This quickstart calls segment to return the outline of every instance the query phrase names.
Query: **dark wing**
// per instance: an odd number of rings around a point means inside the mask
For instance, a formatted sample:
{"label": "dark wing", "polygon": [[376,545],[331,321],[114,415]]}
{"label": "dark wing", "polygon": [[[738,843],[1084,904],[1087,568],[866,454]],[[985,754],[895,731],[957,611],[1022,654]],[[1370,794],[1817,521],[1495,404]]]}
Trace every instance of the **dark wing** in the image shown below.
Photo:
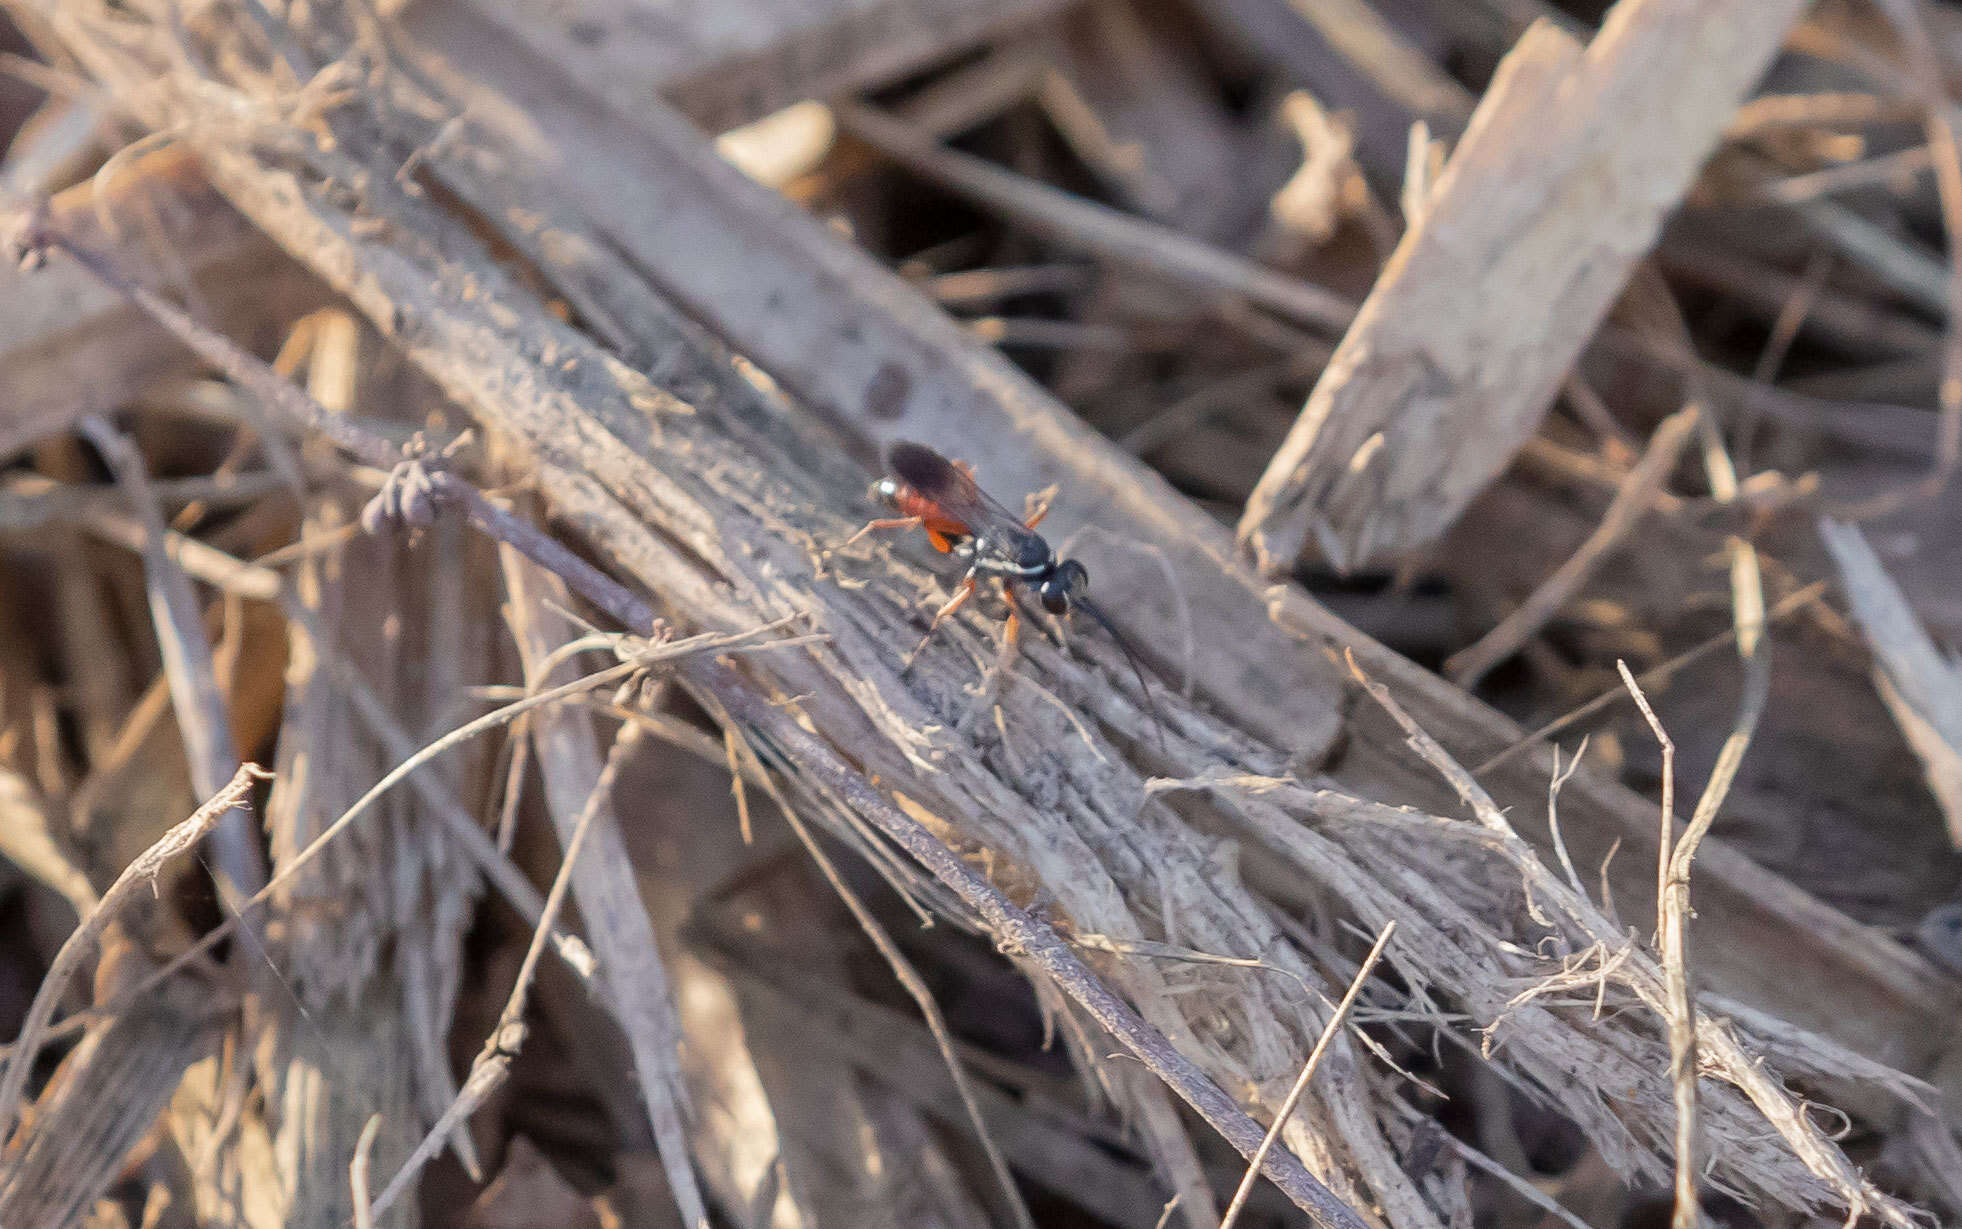
{"label": "dark wing", "polygon": [[886,458],[888,471],[924,498],[934,503],[950,518],[962,522],[976,535],[988,529],[1009,529],[1026,533],[1023,518],[981,490],[969,471],[925,445],[898,440],[888,447]]}

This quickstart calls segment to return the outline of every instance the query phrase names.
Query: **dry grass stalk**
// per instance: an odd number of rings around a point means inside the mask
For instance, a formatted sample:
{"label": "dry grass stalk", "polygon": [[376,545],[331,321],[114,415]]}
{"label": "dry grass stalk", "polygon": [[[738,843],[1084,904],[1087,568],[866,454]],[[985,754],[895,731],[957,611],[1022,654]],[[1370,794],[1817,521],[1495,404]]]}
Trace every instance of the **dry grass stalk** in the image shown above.
{"label": "dry grass stalk", "polygon": [[[767,951],[739,922],[735,907],[766,891],[768,901],[778,903],[794,886],[774,879],[690,922],[692,943],[740,984],[747,1024],[794,1026],[807,1057],[848,1066],[916,1101],[923,1109],[952,1128],[964,1126],[959,1093],[944,1054],[927,1025],[898,1009],[854,996],[833,979],[813,972],[806,963]],[[987,1128],[1019,1175],[1116,1224],[1148,1229],[1157,1221],[1162,1206],[1136,1165],[1123,1159],[1129,1149],[1122,1134],[1072,1108],[1068,1087],[957,1040],[959,1060],[985,1079],[971,1083]]]}
{"label": "dry grass stalk", "polygon": [[349,1164],[349,1181],[356,1229],[374,1229],[374,1214],[370,1196],[369,1177],[372,1160],[373,1147],[383,1122],[379,1114],[370,1117],[363,1130]]}
{"label": "dry grass stalk", "polygon": [[[202,796],[214,796],[227,778],[238,780],[239,758],[232,744],[229,708],[219,691],[201,609],[189,579],[165,551],[166,528],[149,485],[144,463],[133,443],[98,418],[86,418],[81,427],[110,466],[144,527],[143,556],[152,616],[177,724],[185,743],[193,788]],[[229,905],[265,884],[265,864],[241,811],[216,830],[212,844],[219,886]],[[0,1113],[0,1130],[4,1129],[5,1115]]]}
{"label": "dry grass stalk", "polygon": [[1939,650],[1857,526],[1823,519],[1819,532],[1833,559],[1855,615],[1875,658],[1875,683],[1906,740],[1921,760],[1925,777],[1946,818],[1951,843],[1962,849],[1962,666]]}
{"label": "dry grass stalk", "polygon": [[[510,1065],[521,1049],[527,1032],[523,1019],[537,968],[567,897],[574,869],[596,820],[608,810],[621,767],[641,742],[643,727],[628,723],[616,734],[595,784],[571,825],[559,869],[548,892],[512,990],[461,1091],[373,1201],[366,1200],[365,1179],[355,1187],[357,1204],[370,1217],[384,1214],[407,1189],[449,1135],[458,1132],[466,1121],[507,1080]],[[686,1216],[689,1198],[701,1198],[691,1190],[676,1193]],[[690,1223],[706,1225],[705,1211],[698,1207],[704,1218]],[[357,1160],[364,1157],[358,1146]]]}
{"label": "dry grass stalk", "polygon": [[[1410,231],[1248,502],[1237,534],[1264,571],[1279,575],[1312,549],[1343,570],[1429,542],[1503,467],[1538,424],[1582,347],[1710,151],[1745,92],[1756,82],[1804,5],[1796,0],[1713,4],[1707,0],[1639,0],[1619,5],[1586,51],[1550,24],[1536,24],[1507,57],[1448,165],[1421,223]],[[1670,53],[1686,44],[1702,49],[1695,57]]]}
{"label": "dry grass stalk", "polygon": [[1397,921],[1391,918],[1385,925],[1320,1034],[1293,1086],[1276,1111],[1274,1119],[1249,1165],[1220,1223],[1220,1229],[1230,1229],[1244,1208],[1267,1151],[1271,1148],[1301,1098],[1332,1038],[1343,1026],[1349,1012],[1395,931]]}
{"label": "dry grass stalk", "polygon": [[[751,747],[742,738],[736,723],[723,719],[733,787],[737,797],[745,844],[751,840],[743,783],[746,775],[760,780],[822,875],[919,1009],[954,1085],[955,1091],[1018,1229],[1034,1229],[1034,1221],[1014,1182],[1006,1162],[983,1117],[974,1087],[955,1052],[955,1039],[929,987],[858,894],[850,886]],[[712,709],[713,716],[726,719],[726,715]]]}

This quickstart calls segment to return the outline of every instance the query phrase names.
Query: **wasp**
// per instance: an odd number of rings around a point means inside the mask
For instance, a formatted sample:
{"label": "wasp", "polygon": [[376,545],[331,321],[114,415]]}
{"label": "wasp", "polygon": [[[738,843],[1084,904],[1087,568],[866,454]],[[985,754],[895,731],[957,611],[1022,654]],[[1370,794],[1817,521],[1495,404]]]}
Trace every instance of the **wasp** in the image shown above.
{"label": "wasp", "polygon": [[924,445],[899,440],[886,449],[886,473],[871,485],[868,496],[899,515],[871,521],[845,544],[878,530],[922,528],[935,549],[967,563],[967,570],[951,599],[938,609],[924,637],[907,658],[909,663],[928,643],[941,623],[971,600],[982,578],[998,579],[1008,600],[1008,642],[1014,645],[1019,629],[1018,590],[1032,592],[1044,611],[1061,618],[1079,611],[1096,621],[1119,647],[1135,674],[1147,703],[1156,712],[1139,660],[1106,615],[1087,597],[1089,573],[1079,561],[1061,558],[1036,529],[1048,511],[1045,507],[1024,518],[981,490],[968,463],[950,459]]}

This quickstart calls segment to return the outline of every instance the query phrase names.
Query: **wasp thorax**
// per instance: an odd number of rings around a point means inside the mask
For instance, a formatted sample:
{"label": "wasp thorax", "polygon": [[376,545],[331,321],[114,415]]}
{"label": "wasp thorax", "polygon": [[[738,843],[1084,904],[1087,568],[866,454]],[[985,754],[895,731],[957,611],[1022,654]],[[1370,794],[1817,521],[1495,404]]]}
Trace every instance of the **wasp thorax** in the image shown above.
{"label": "wasp thorax", "polygon": [[1033,534],[1029,534],[1012,544],[1016,564],[1027,571],[1042,568],[1051,562],[1053,554],[1045,540]]}

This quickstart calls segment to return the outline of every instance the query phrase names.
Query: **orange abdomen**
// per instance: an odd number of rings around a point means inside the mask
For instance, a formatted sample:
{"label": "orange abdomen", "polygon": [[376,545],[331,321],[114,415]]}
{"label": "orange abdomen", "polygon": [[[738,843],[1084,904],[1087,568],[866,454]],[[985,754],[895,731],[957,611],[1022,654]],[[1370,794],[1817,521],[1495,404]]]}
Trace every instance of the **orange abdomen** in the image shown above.
{"label": "orange abdomen", "polygon": [[909,487],[901,487],[896,496],[897,510],[906,516],[919,518],[934,547],[944,553],[952,550],[955,539],[970,537],[972,530],[966,523],[946,514],[938,504]]}

